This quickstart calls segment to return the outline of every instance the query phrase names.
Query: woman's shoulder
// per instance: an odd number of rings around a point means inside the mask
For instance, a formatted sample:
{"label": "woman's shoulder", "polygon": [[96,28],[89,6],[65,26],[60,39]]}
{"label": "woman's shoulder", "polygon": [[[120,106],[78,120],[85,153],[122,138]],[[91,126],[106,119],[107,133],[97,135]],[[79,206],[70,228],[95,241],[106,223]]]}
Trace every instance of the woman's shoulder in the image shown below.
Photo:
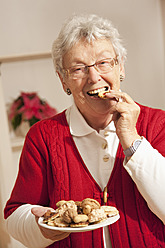
{"label": "woman's shoulder", "polygon": [[156,118],[164,119],[165,121],[165,111],[161,109],[157,108],[155,108],[139,104],[140,103],[137,103],[139,106],[141,110],[140,113],[140,118],[145,118],[146,120],[146,118],[151,120],[152,119],[158,119]]}
{"label": "woman's shoulder", "polygon": [[152,133],[153,136],[153,134],[158,135],[158,133],[164,133],[165,119],[165,111],[161,109],[150,107],[139,104],[141,110],[140,113],[137,124],[137,128],[140,133],[144,136],[146,136]]}
{"label": "woman's shoulder", "polygon": [[57,114],[49,118],[44,119],[40,121],[39,121],[32,126],[29,131],[27,135],[28,136],[34,136],[43,135],[47,133],[47,134],[52,132],[52,130],[57,128],[57,126],[64,127],[62,126],[67,126],[67,123],[65,113],[65,109],[64,111]]}

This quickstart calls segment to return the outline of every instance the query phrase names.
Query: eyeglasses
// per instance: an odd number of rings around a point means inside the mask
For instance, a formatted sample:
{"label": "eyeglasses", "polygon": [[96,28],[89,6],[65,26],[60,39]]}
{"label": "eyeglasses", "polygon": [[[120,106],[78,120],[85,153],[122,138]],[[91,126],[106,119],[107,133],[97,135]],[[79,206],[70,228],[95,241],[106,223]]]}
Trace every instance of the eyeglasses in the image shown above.
{"label": "eyeglasses", "polygon": [[118,64],[118,62],[117,58],[107,58],[102,60],[101,60],[95,63],[96,64],[88,65],[77,65],[70,68],[66,69],[63,70],[65,74],[67,74],[70,78],[75,79],[85,78],[89,71],[89,67],[93,67],[99,72],[97,73],[104,74],[110,72],[114,67],[114,66]]}

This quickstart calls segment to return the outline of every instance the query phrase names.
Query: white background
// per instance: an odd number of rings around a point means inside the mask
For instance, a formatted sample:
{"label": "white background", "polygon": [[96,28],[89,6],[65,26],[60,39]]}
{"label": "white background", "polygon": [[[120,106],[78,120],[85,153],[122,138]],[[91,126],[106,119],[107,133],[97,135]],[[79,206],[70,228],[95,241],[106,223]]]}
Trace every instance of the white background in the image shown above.
{"label": "white background", "polygon": [[[85,0],[81,1],[71,0],[34,0],[1,0],[0,15],[0,57],[7,56],[51,51],[52,43],[57,36],[61,26],[65,19],[74,13],[94,13],[111,19],[114,24],[118,29],[128,51],[128,59],[126,65],[126,78],[122,85],[122,89],[131,95],[135,101],[148,106],[165,109],[165,100],[164,95],[165,89],[164,66],[164,50],[163,31],[161,1],[157,0],[91,0],[93,1]],[[38,61],[2,64],[1,68],[5,102],[9,102],[12,98],[17,96],[21,90],[33,91],[38,91],[41,96],[45,98],[55,107],[60,111],[69,105],[71,101],[63,92],[59,81],[55,74],[51,58],[43,61]]]}
{"label": "white background", "polygon": [[[118,29],[123,39],[125,45],[128,51],[128,57],[126,65],[126,78],[122,84],[122,89],[132,96],[132,98],[142,104],[157,108],[165,109],[165,76],[164,72],[165,66],[165,55],[164,51],[165,43],[165,0],[80,0],[0,0],[0,57],[46,52],[50,52],[52,44],[58,33],[63,22],[74,13],[94,13],[110,19]],[[43,60],[29,61],[10,63],[5,63],[1,65],[1,73],[2,87],[0,87],[0,170],[1,176],[0,191],[0,208],[3,209],[3,205],[8,196],[14,182],[18,168],[18,158],[21,150],[16,148],[10,150],[10,142],[8,133],[7,122],[5,118],[5,110],[3,103],[7,104],[22,91],[36,91],[60,112],[70,105],[72,101],[63,91],[59,81],[53,69],[53,64],[51,59],[45,59]],[[0,248],[18,248],[23,246],[16,242],[10,239],[4,228],[3,221],[3,214],[1,211],[0,216]]]}

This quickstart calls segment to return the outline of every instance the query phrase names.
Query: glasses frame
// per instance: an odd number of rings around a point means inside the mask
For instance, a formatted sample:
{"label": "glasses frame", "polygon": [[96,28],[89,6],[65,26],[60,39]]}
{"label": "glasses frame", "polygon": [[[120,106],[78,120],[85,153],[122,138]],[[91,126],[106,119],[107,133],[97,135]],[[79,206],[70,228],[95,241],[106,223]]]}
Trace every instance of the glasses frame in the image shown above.
{"label": "glasses frame", "polygon": [[[90,67],[94,67],[99,74],[105,74],[111,71],[112,71],[116,64],[117,66],[118,62],[118,61],[117,57],[113,57],[115,58],[109,58],[103,59],[91,65],[81,65],[79,66],[85,69],[84,72],[85,70],[85,72],[83,77],[75,77],[75,79],[83,78],[88,74],[89,70]],[[97,66],[99,64],[104,61],[106,61],[107,60],[113,60],[114,62],[114,66],[112,67],[109,66],[109,70],[105,72],[100,72]],[[67,69],[63,69],[63,73],[66,75],[67,73],[67,76],[71,77],[72,75],[72,73],[70,73],[70,70],[76,67],[77,66],[79,65],[77,65],[72,67],[71,67]]]}

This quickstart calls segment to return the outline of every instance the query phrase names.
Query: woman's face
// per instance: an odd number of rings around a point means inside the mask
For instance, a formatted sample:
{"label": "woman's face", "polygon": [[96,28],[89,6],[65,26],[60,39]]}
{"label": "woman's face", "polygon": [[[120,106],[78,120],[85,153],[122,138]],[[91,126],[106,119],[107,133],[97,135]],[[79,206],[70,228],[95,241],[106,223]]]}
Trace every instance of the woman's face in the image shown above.
{"label": "woman's face", "polygon": [[[111,107],[116,103],[116,99],[101,99],[96,95],[88,95],[95,90],[95,92],[99,89],[106,87],[108,87],[113,90],[118,91],[120,88],[120,77],[121,71],[124,72],[123,65],[116,64],[112,70],[104,74],[100,74],[93,66],[88,68],[90,69],[84,78],[73,79],[69,75],[62,79],[61,75],[60,77],[65,91],[68,87],[70,89],[74,99],[75,103],[82,114],[87,121],[92,118],[99,118],[104,115],[111,114]],[[76,65],[91,65],[103,59],[116,57],[114,50],[110,41],[106,39],[100,39],[88,44],[85,40],[81,40],[77,43],[64,55],[63,60],[63,68],[67,69]]]}

